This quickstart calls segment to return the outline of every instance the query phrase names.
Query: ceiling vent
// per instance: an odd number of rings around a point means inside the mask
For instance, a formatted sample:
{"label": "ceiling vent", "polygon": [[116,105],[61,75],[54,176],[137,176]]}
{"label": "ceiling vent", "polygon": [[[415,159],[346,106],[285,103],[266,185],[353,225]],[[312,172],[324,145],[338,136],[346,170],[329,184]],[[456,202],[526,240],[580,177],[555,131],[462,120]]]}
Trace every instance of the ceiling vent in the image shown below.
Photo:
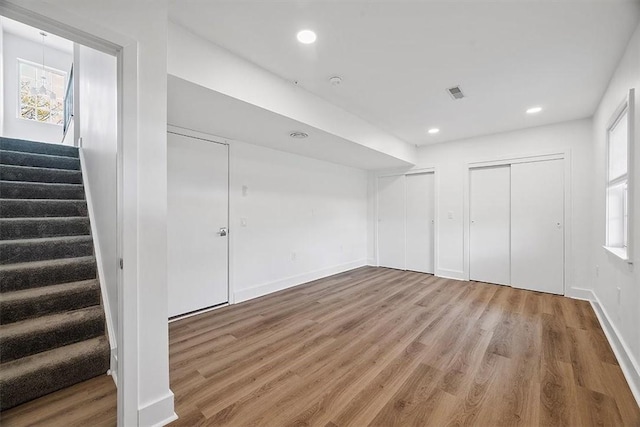
{"label": "ceiling vent", "polygon": [[447,91],[454,100],[456,100],[461,99],[465,97],[459,86],[454,86],[456,87],[448,88]]}

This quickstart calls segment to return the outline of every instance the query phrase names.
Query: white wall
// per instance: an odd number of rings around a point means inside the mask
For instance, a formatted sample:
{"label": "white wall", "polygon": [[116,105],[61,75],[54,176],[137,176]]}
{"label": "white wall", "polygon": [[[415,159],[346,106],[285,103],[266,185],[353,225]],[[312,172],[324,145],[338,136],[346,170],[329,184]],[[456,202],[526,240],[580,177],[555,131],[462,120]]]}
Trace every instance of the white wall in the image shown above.
{"label": "white wall", "polygon": [[75,74],[79,84],[77,112],[75,119],[79,127],[78,137],[82,139],[81,147],[85,168],[84,183],[91,209],[92,228],[98,263],[98,268],[103,296],[108,313],[110,340],[114,348],[117,328],[117,271],[118,267],[117,252],[117,157],[117,79],[116,58],[91,48],[76,44]]}
{"label": "white wall", "polygon": [[[572,230],[569,254],[573,270],[569,272],[566,287],[568,293],[580,292],[581,288],[589,288],[591,276],[584,266],[589,265],[590,255],[588,248],[591,242],[591,212],[590,208],[591,186],[591,120],[580,120],[558,124],[422,147],[419,152],[418,168],[436,167],[437,204],[436,219],[437,226],[436,275],[464,279],[464,190],[467,177],[467,163],[472,162],[544,153],[565,149],[569,149],[571,154],[571,191],[572,199],[571,214]],[[447,218],[450,212],[453,218]]]}
{"label": "white wall", "polygon": [[[19,88],[18,67],[18,58],[41,64],[42,60],[42,45],[22,38],[10,33],[4,33],[2,54],[4,58],[3,71],[4,119],[2,136],[53,143],[61,143],[63,138],[63,126],[18,118],[18,92]],[[64,52],[46,46],[45,53],[45,65],[59,70],[68,73],[72,63],[72,53]]]}
{"label": "white wall", "polygon": [[[367,172],[362,170],[242,142],[231,140],[229,152],[229,248],[230,301],[236,303],[340,272],[366,265],[367,249],[367,219],[368,187]],[[170,124],[185,125],[170,113],[169,120]],[[207,138],[207,134],[196,132],[193,136]]]}
{"label": "white wall", "polygon": [[355,115],[337,107],[325,100],[220,47],[213,43],[191,33],[182,27],[170,22],[169,28],[168,69],[169,74],[281,115],[407,162],[412,164],[415,162],[416,150],[413,146],[378,128]]}
{"label": "white wall", "polygon": [[[9,10],[8,16],[15,19],[23,16],[20,7],[124,47],[123,66],[123,186],[123,288],[124,295],[120,320],[122,339],[126,343],[119,348],[118,398],[119,423],[128,426],[165,424],[175,418],[173,396],[169,386],[168,352],[166,242],[167,193],[166,188],[167,44],[167,0],[122,0],[106,2],[99,0],[7,0],[0,3],[0,8]],[[57,29],[66,32],[64,27],[52,26],[46,19],[37,25],[50,31]],[[71,34],[64,32],[61,36],[77,41]]]}
{"label": "white wall", "polygon": [[[632,387],[636,394],[636,398],[640,401],[640,270],[640,186],[640,25],[636,30],[594,116],[593,125],[593,139],[594,161],[592,165],[593,177],[593,202],[588,208],[593,212],[592,225],[594,237],[591,247],[593,261],[589,273],[594,279],[594,293],[606,316],[613,326],[622,348],[630,360],[625,364],[624,359],[619,362],[628,369],[628,379],[632,378]],[[635,171],[632,177],[633,216],[635,231],[631,237],[633,248],[633,266],[606,252],[602,247],[605,237],[606,128],[612,115],[631,88],[635,88],[635,138],[633,142],[635,149],[634,157]],[[596,266],[600,270],[597,276],[595,270]],[[620,297],[616,288],[620,288]]]}

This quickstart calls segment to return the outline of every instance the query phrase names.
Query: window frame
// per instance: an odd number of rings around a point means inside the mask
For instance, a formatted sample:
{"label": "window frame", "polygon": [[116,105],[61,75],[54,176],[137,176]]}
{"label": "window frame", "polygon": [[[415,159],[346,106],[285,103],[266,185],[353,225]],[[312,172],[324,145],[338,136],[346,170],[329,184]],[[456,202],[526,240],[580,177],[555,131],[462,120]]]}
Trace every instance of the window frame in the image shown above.
{"label": "window frame", "polygon": [[[22,76],[21,73],[21,64],[25,64],[40,69],[44,67],[40,64],[18,57],[16,63],[17,71],[17,75],[16,114],[16,119],[25,120],[31,122],[48,125],[59,126],[64,127],[63,123],[58,124],[50,121],[42,121],[35,119],[24,118],[21,113],[22,108],[21,87]],[[64,111],[64,98],[65,94],[64,92],[67,82],[68,73],[62,70],[48,66],[44,66],[45,71],[61,76],[64,80],[63,91],[61,98]],[[37,116],[37,106],[36,108],[36,118]]]}
{"label": "window frame", "polygon": [[[633,182],[634,166],[633,162],[634,154],[634,123],[635,119],[634,106],[634,89],[630,89],[627,95],[619,105],[610,119],[606,128],[605,183],[605,231],[603,248],[610,253],[632,265],[633,253],[633,241],[632,241],[634,229],[633,218],[633,191],[634,187]],[[623,199],[623,216],[626,216],[626,223],[623,219],[623,239],[627,242],[627,247],[613,246],[609,245],[609,228],[610,224],[609,217],[609,189],[626,184],[626,195]],[[627,169],[626,174],[610,180],[610,157],[611,149],[610,144],[611,132],[619,123],[626,114],[627,118],[627,148]],[[626,231],[625,233],[624,225],[626,225]]]}

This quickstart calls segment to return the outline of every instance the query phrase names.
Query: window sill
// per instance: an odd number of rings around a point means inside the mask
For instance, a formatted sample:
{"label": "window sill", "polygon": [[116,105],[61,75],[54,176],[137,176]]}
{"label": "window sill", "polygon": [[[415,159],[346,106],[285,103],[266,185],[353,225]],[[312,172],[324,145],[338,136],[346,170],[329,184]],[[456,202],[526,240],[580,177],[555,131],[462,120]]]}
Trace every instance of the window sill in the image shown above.
{"label": "window sill", "polygon": [[627,262],[629,261],[628,254],[628,250],[623,248],[616,247],[612,247],[604,246],[603,244],[603,248],[610,253],[615,256],[619,258],[623,261]]}

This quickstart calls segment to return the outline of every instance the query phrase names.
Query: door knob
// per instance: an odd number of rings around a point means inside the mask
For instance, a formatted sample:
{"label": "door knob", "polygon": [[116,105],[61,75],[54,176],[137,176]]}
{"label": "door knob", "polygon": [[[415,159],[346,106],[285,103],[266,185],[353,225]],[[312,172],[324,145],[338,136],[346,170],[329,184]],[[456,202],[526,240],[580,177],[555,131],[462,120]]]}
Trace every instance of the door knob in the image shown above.
{"label": "door knob", "polygon": [[219,236],[226,236],[228,233],[228,231],[226,227],[222,227],[218,230],[220,231],[217,233]]}

